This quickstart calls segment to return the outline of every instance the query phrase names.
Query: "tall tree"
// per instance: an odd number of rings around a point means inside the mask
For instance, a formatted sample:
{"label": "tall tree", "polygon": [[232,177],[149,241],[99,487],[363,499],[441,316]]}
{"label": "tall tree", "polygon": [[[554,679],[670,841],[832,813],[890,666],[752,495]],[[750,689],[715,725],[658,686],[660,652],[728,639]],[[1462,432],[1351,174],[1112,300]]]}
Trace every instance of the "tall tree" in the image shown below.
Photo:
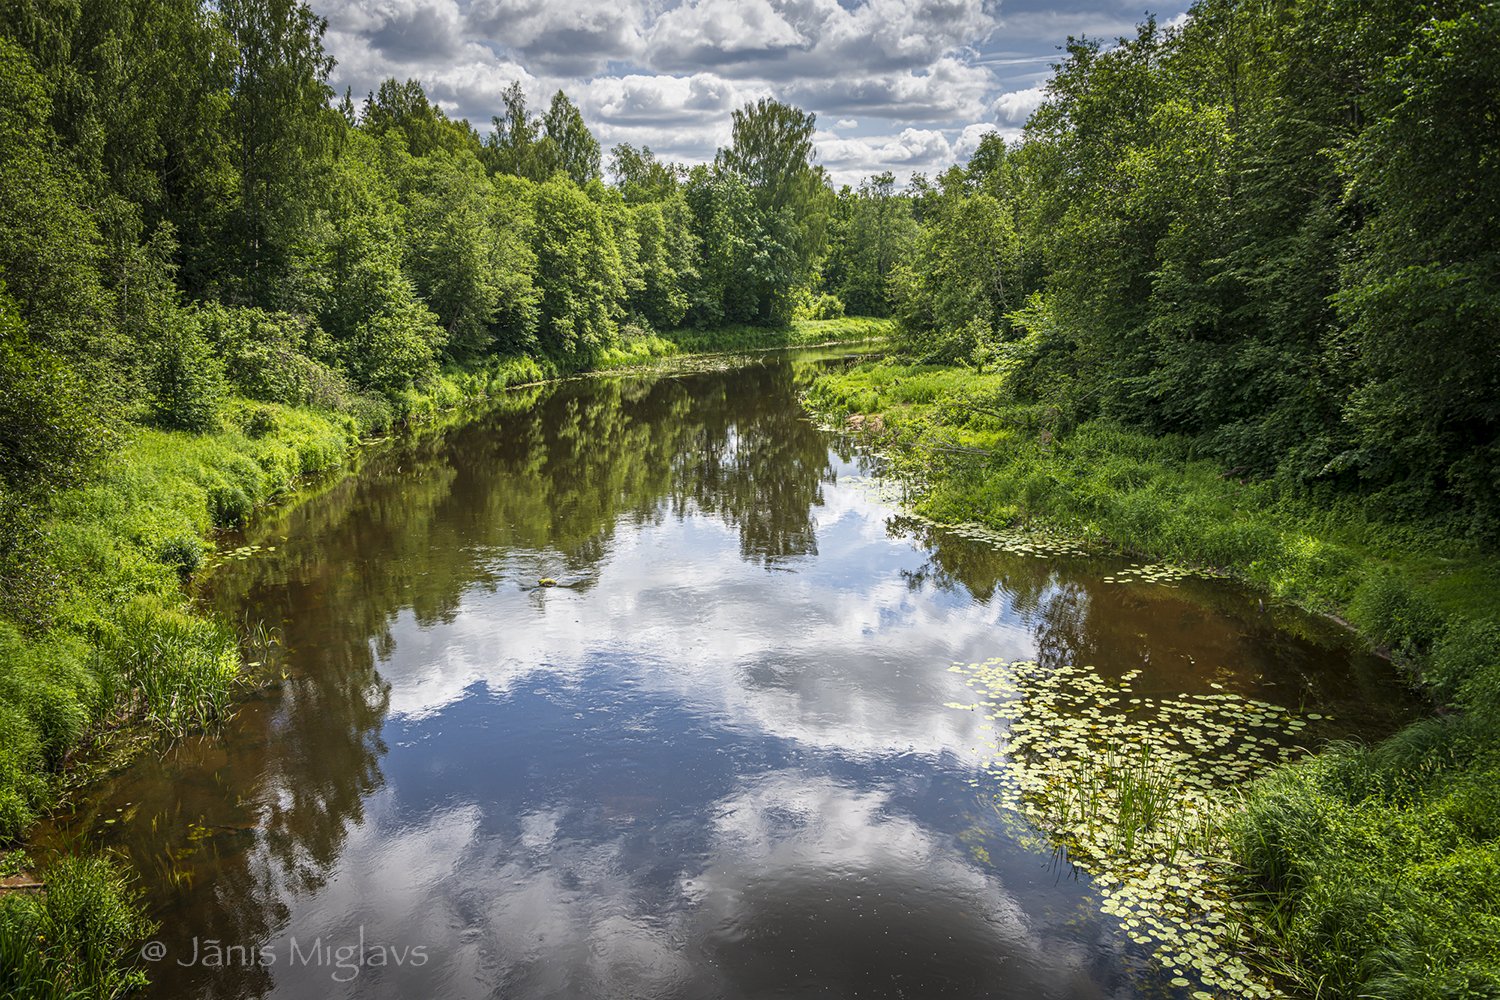
{"label": "tall tree", "polygon": [[558,145],[543,132],[544,121],[530,115],[524,91],[518,81],[513,81],[502,94],[502,113],[492,118],[493,130],[484,143],[485,161],[491,173],[508,174],[539,182],[548,178],[559,165]]}
{"label": "tall tree", "polygon": [[243,296],[259,304],[291,304],[285,302],[288,259],[313,206],[315,179],[327,166],[335,135],[344,123],[329,105],[333,92],[326,82],[335,62],[322,45],[328,23],[300,0],[222,0],[217,12],[235,43],[231,111],[236,163],[240,182],[238,211],[233,222],[240,257],[221,278],[227,286],[241,288]]}
{"label": "tall tree", "polygon": [[439,148],[453,153],[464,148],[476,153],[479,149],[478,139],[466,121],[450,121],[442,109],[431,103],[422,85],[416,80],[410,79],[402,83],[390,77],[366,97],[361,114],[361,125],[374,134],[382,135],[394,130],[401,132],[412,155],[423,158]]}
{"label": "tall tree", "polygon": [[553,96],[549,108],[542,121],[545,135],[555,145],[557,165],[569,175],[575,183],[581,186],[600,177],[601,152],[599,143],[587,127],[579,110],[560,89]]}
{"label": "tall tree", "polygon": [[789,207],[795,210],[805,203],[811,170],[812,138],[816,125],[816,115],[769,98],[763,98],[732,113],[732,144],[719,152],[719,163],[742,177],[754,195],[757,206],[763,211],[774,212]]}
{"label": "tall tree", "polygon": [[610,172],[628,204],[665,200],[679,187],[682,171],[681,167],[661,161],[647,146],[637,148],[629,144],[618,144],[611,152]]}
{"label": "tall tree", "polygon": [[732,112],[732,144],[718,152],[716,165],[743,180],[756,208],[750,278],[758,301],[752,318],[763,323],[787,320],[795,293],[809,283],[826,240],[826,214],[831,196],[822,173],[814,170],[811,164],[815,115],[767,97]]}

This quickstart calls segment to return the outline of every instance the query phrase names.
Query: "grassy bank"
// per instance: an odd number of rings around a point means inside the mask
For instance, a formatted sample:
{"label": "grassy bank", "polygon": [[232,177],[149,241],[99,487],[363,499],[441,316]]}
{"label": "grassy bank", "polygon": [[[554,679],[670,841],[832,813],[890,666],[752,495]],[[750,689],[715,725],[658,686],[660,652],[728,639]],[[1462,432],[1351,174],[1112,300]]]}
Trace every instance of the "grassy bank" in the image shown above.
{"label": "grassy bank", "polygon": [[1488,997],[1500,995],[1500,809],[1500,559],[1471,542],[1421,525],[1368,517],[1355,498],[1316,494],[1281,481],[1242,482],[1210,462],[1195,459],[1189,439],[1149,437],[1101,420],[1071,427],[1057,410],[1008,402],[1003,377],[962,368],[913,366],[887,360],[820,377],[808,390],[810,404],[880,433],[897,466],[921,478],[919,512],[943,521],[1057,528],[1134,553],[1228,572],[1277,597],[1345,619],[1375,647],[1388,651],[1444,710],[1378,746],[1330,746],[1305,764],[1284,768],[1254,786],[1230,829],[1246,895],[1256,900],[1256,928],[1278,973],[1308,995],[1327,997]]}
{"label": "grassy bank", "polygon": [[842,317],[836,319],[814,320],[795,320],[786,327],[735,326],[707,329],[686,329],[671,331],[660,335],[680,352],[701,353],[760,350],[797,347],[806,347],[887,338],[893,333],[894,325],[892,320],[863,317]]}
{"label": "grassy bank", "polygon": [[308,479],[346,466],[363,438],[429,421],[444,411],[512,385],[555,376],[557,369],[530,359],[510,359],[472,370],[449,373],[389,399],[358,398],[339,411],[230,398],[218,406],[214,430],[205,434],[162,430],[144,425],[125,427],[121,444],[86,485],[53,497],[19,591],[29,597],[0,617],[0,843],[17,838],[62,792],[75,757],[98,748],[113,732],[139,727],[173,736],[209,724],[228,712],[241,677],[241,637],[232,627],[194,614],[183,585],[202,566],[213,533],[240,527],[256,508],[282,500]]}

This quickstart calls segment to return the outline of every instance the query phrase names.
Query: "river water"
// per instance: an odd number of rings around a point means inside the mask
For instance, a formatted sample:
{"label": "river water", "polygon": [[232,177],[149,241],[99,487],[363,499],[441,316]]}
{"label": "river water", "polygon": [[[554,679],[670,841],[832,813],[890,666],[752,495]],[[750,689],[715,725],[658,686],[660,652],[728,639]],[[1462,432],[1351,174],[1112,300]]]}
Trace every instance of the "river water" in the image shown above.
{"label": "river water", "polygon": [[1385,664],[1352,651],[1312,620],[1272,612],[1224,581],[1107,582],[1123,559],[1017,553],[904,518],[869,485],[870,461],[802,412],[796,378],[830,357],[771,355],[698,373],[580,380],[515,393],[472,421],[376,452],[352,475],[296,507],[266,517],[245,541],[258,547],[212,572],[203,597],[225,615],[272,626],[282,642],[268,667],[286,678],[249,699],[223,732],[150,753],[97,789],[47,837],[81,837],[123,850],[143,873],[159,932],[152,995],[165,998],[909,997],[1082,998],[1180,995],[1101,908],[1090,878],[1050,851],[996,800],[983,767],[997,739],[979,713],[954,709],[975,696],[951,665],[1000,658],[1090,665],[1104,678],[1140,669],[1137,690],[1192,694],[1225,690],[1318,712],[1303,741],[1389,730],[1404,704]]}

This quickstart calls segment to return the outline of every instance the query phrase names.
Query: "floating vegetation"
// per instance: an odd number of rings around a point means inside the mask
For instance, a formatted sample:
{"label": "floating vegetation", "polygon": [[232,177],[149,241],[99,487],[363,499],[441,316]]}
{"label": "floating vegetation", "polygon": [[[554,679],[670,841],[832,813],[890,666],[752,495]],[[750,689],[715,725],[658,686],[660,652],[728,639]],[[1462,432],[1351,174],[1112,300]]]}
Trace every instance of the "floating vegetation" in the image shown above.
{"label": "floating vegetation", "polygon": [[234,561],[244,561],[264,552],[276,552],[277,545],[245,544],[232,549],[219,550],[213,553],[204,561],[203,568],[207,570]]}
{"label": "floating vegetation", "polygon": [[1013,554],[1047,558],[1063,556],[1085,556],[1090,552],[1085,544],[1077,539],[1055,533],[1038,530],[1000,531],[980,524],[969,522],[953,525],[949,525],[933,522],[935,526],[947,533],[987,545],[993,549]]}
{"label": "floating vegetation", "polygon": [[1163,563],[1154,563],[1146,565],[1134,565],[1115,572],[1102,578],[1104,583],[1119,583],[1144,582],[1173,585],[1185,579],[1200,578],[1221,578],[1222,574],[1206,569],[1186,567]]}
{"label": "floating vegetation", "polygon": [[1303,751],[1293,743],[1307,723],[1285,707],[1220,691],[1153,698],[1133,691],[1138,669],[1109,682],[1089,667],[997,659],[949,668],[963,675],[982,700],[948,707],[983,712],[1002,733],[983,769],[996,787],[998,804],[1026,818],[1094,879],[1105,913],[1119,918],[1130,941],[1147,948],[1162,972],[1180,989],[1198,984],[1194,998],[1280,996],[1274,987],[1240,958],[1241,905],[1226,892],[1227,852],[1219,822],[1233,803],[1234,789]]}

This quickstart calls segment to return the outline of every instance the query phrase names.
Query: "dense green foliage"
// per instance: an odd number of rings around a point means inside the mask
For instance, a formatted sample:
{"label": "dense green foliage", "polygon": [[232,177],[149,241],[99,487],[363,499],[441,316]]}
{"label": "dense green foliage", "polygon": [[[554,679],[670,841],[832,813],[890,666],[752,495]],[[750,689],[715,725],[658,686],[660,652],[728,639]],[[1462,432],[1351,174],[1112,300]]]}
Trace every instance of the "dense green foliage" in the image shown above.
{"label": "dense green foliage", "polygon": [[[986,138],[967,163],[898,192],[889,173],[837,192],[812,157],[813,116],[769,99],[734,112],[731,143],[711,163],[685,168],[628,145],[604,155],[576,106],[561,91],[535,116],[519,83],[505,93],[485,134],[434,105],[417,82],[388,80],[359,104],[331,93],[323,22],[302,0],[0,0],[0,840],[17,836],[56,791],[64,764],[97,734],[130,719],[178,733],[223,714],[239,663],[233,634],[185,612],[181,584],[202,562],[204,533],[229,528],[309,474],[341,463],[359,436],[505,385],[688,350],[780,345],[884,330],[859,317],[896,317],[907,361],[825,380],[815,392],[826,406],[884,414],[934,471],[933,513],[998,522],[1056,520],[1148,552],[1232,568],[1278,594],[1339,613],[1415,669],[1453,713],[1376,750],[1343,749],[1255,791],[1236,835],[1250,890],[1265,894],[1265,932],[1290,975],[1331,996],[1492,996],[1496,986],[1496,732],[1500,725],[1500,619],[1494,563],[1500,494],[1500,5],[1474,0],[1202,0],[1178,28],[1148,23],[1116,45],[1072,39],[1021,144]],[[6,903],[0,937],[48,917],[33,904]]]}
{"label": "dense green foliage", "polygon": [[[1500,92],[1500,15],[1493,4],[1243,3],[1219,0],[1200,4],[1184,27],[1164,32],[1151,23],[1113,48],[1074,41],[1020,147],[996,170],[945,177],[935,201],[999,199],[1016,237],[972,204],[943,248],[962,255],[960,233],[988,224],[995,260],[949,261],[986,288],[1003,355],[1029,390],[1083,417],[1109,416],[1158,433],[1190,434],[1202,453],[1246,472],[1357,492],[1394,517],[1445,517],[1459,530],[1494,537],[1500,361],[1494,348],[1500,257],[1496,256],[1498,139],[1492,112]],[[921,294],[940,333],[957,327],[938,294]]]}

